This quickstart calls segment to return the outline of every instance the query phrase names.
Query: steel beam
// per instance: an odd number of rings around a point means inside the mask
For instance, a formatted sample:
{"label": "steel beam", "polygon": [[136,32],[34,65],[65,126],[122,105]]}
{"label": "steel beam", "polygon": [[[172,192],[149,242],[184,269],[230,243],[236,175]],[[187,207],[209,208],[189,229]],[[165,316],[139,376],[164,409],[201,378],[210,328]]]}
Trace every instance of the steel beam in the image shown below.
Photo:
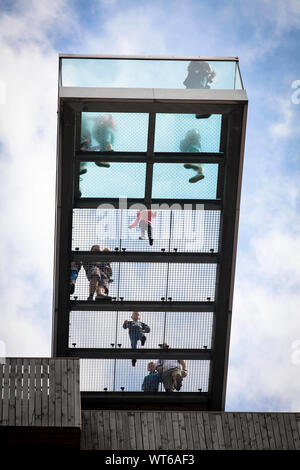
{"label": "steel beam", "polygon": [[126,263],[131,262],[142,262],[165,263],[169,263],[214,264],[218,263],[219,259],[219,254],[215,253],[180,252],[155,252],[151,251],[147,252],[142,251],[140,252],[126,251],[116,251],[97,252],[77,251],[72,251],[72,259],[75,261],[83,261],[90,262],[101,261]]}
{"label": "steel beam", "polygon": [[212,351],[209,349],[173,349],[164,350],[159,348],[155,349],[143,349],[139,348],[134,350],[125,348],[117,348],[115,347],[103,349],[97,348],[78,348],[75,346],[68,349],[68,357],[107,359],[130,359],[134,358],[139,359],[145,359],[149,360],[154,359],[177,359],[179,358],[185,360],[212,360]]}
{"label": "steel beam", "polygon": [[69,307],[70,311],[137,311],[178,312],[214,312],[215,308],[215,303],[210,301],[204,302],[187,302],[169,301],[167,300],[159,302],[151,301],[128,301],[114,300],[110,302],[106,301],[89,301],[73,300],[69,301]]}

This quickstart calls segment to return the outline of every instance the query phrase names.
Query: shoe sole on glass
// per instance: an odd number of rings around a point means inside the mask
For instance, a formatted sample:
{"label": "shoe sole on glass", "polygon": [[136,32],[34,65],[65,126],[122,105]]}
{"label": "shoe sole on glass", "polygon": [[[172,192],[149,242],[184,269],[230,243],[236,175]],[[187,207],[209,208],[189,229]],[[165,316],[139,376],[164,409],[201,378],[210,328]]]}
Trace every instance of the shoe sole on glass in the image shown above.
{"label": "shoe sole on glass", "polygon": [[198,174],[200,175],[197,175],[189,179],[190,184],[191,183],[194,183],[199,181],[203,179],[204,179],[204,175],[202,174]]}
{"label": "shoe sole on glass", "polygon": [[212,115],[210,114],[197,114],[195,115],[196,119],[206,119],[210,117]]}
{"label": "shoe sole on glass", "polygon": [[108,162],[95,162],[96,166],[101,167],[111,168],[110,167],[110,163]]}
{"label": "shoe sole on glass", "polygon": [[97,301],[110,301],[113,299],[109,296],[105,295],[97,295],[95,299]]}
{"label": "shoe sole on glass", "polygon": [[133,359],[132,362],[132,366],[135,367],[136,363],[136,359]]}
{"label": "shoe sole on glass", "polygon": [[141,339],[141,344],[143,347],[145,343],[147,338],[146,337],[144,334]]}

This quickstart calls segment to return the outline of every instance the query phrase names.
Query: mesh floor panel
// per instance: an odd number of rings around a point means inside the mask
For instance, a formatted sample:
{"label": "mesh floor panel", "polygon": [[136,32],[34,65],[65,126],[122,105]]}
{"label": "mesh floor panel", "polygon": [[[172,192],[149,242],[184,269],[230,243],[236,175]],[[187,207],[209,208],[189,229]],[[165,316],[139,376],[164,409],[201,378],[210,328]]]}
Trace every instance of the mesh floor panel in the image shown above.
{"label": "mesh floor panel", "polygon": [[196,211],[170,210],[157,210],[157,215],[152,222],[152,229],[153,245],[149,245],[148,234],[145,234],[145,240],[139,240],[141,231],[138,225],[130,229],[129,227],[137,218],[137,210],[111,209],[73,209],[72,250],[89,251],[92,245],[99,244],[101,249],[107,247],[112,251],[116,249],[120,250],[123,248],[129,251],[149,251],[158,252],[163,249],[168,252],[177,250],[179,252],[218,252],[220,221],[220,211],[215,210],[209,211],[200,210]]}
{"label": "mesh floor panel", "polygon": [[[98,391],[102,392],[106,390],[116,392],[122,391],[121,387],[123,387],[125,392],[140,392],[143,383],[144,377],[148,375],[147,364],[151,361],[143,360],[137,360],[135,367],[132,367],[131,360],[125,359],[118,360],[106,359],[80,359],[80,377],[81,391]],[[197,391],[207,392],[208,390],[210,367],[210,361],[187,360],[186,363],[188,374],[183,380],[181,392],[199,392]],[[164,387],[160,383],[158,391],[163,393]]]}
{"label": "mesh floor panel", "polygon": [[[182,349],[186,348],[191,349],[203,349],[204,347],[211,348],[211,344],[213,321],[213,312],[140,312],[140,320],[149,326],[150,332],[145,335],[147,339],[143,349],[152,348],[159,348],[159,344],[166,342],[173,348]],[[71,311],[70,316],[69,339],[69,347],[86,348],[111,348],[116,349],[131,348],[131,344],[129,334],[129,330],[122,327],[125,320],[131,320],[132,312],[121,311],[117,312],[105,311]],[[137,348],[141,347],[140,341],[137,341]]]}
{"label": "mesh floor panel", "polygon": [[[158,301],[170,299],[174,301],[214,301],[215,294],[216,274],[217,264],[156,263],[124,263],[111,263],[112,273],[112,283],[109,284],[109,295],[119,300],[132,301]],[[82,266],[77,279],[74,294],[70,297],[79,300],[87,300],[89,293],[89,282]]]}

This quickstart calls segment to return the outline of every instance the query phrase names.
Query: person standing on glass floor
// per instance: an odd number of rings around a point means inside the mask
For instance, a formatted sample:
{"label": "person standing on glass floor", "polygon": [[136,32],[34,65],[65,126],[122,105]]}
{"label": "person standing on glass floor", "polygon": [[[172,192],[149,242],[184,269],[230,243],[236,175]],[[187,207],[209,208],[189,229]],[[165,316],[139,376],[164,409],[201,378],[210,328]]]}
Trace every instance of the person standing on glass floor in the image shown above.
{"label": "person standing on glass floor", "polygon": [[156,217],[157,216],[157,212],[150,209],[143,209],[145,210],[138,211],[136,220],[128,227],[131,228],[129,229],[134,228],[138,225],[139,225],[140,232],[141,234],[139,238],[141,240],[145,240],[145,236],[146,232],[148,233],[149,245],[153,245],[152,219]]}
{"label": "person standing on glass floor", "polygon": [[[147,339],[145,333],[150,333],[150,327],[146,324],[140,321],[140,312],[133,312],[131,316],[132,321],[125,320],[123,324],[123,328],[128,330],[128,331],[132,349],[137,349],[137,342],[141,340],[141,344],[143,347]],[[136,359],[132,359],[132,364],[134,367],[136,363]]]}

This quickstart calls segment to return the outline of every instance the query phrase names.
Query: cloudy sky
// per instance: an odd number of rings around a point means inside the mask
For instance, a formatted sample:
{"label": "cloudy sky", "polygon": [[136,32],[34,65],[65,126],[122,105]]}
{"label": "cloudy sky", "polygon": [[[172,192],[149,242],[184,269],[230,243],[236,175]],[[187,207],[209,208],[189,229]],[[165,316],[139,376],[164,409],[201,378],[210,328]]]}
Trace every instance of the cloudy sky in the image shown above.
{"label": "cloudy sky", "polygon": [[296,0],[184,0],[138,0],[0,0],[0,162],[2,178],[0,189],[1,242],[0,289],[0,337],[2,353],[8,356],[49,356],[51,349],[51,314],[54,230],[57,81],[58,53],[167,55],[192,56],[238,56],[249,103],[233,315],[226,409],[241,411],[299,411],[300,405],[300,262],[299,150],[300,146],[300,2]]}

